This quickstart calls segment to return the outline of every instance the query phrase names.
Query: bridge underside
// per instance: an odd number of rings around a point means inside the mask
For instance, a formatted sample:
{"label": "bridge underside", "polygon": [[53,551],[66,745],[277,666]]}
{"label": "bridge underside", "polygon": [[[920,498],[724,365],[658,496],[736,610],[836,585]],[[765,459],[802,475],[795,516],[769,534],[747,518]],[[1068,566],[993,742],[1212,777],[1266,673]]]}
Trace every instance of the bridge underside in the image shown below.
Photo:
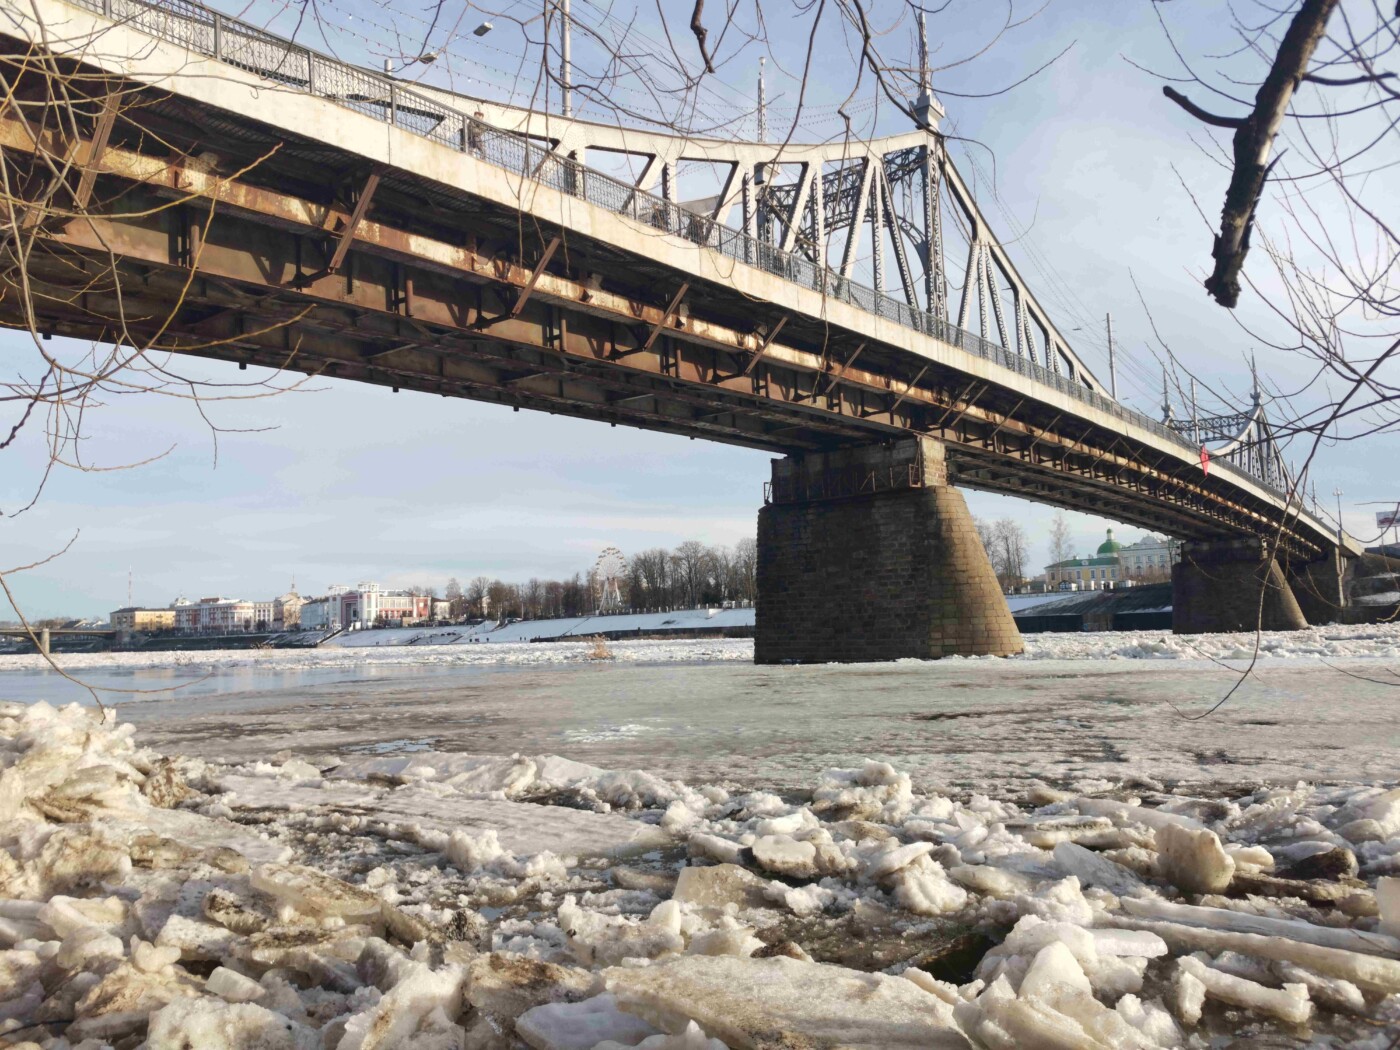
{"label": "bridge underside", "polygon": [[[75,107],[50,98],[53,79],[28,71],[14,81],[16,104],[0,111],[0,143],[23,199],[0,251],[0,324],[52,334],[190,356],[470,399],[737,444],[802,458],[920,440],[940,449],[939,481],[918,494],[881,497],[918,506],[932,538],[911,571],[923,581],[959,578],[975,591],[986,581],[985,553],[963,546],[961,498],[945,483],[1013,494],[1206,543],[1264,535],[1281,557],[1311,562],[1325,554],[1315,532],[1299,526],[1268,498],[1135,436],[1120,421],[1035,394],[1014,372],[990,366],[975,372],[852,329],[745,294],[742,283],[708,280],[409,171],[370,164],[351,150],[289,134],[246,116],[101,76],[63,62],[65,92],[87,97]],[[1017,650],[1020,642],[982,603],[965,614],[985,627],[977,640],[946,641],[924,629],[959,605],[936,595],[924,602],[923,641],[893,656]],[[775,487],[767,521],[802,518],[830,531],[839,514],[811,511],[812,499],[784,500]],[[863,478],[837,501],[864,500]],[[14,59],[29,44],[0,39]],[[76,156],[92,173],[63,169]],[[464,170],[484,163],[464,153]]]}
{"label": "bridge underside", "polygon": [[[705,281],[402,170],[372,167],[347,150],[296,138],[251,119],[161,93],[78,76],[64,90],[90,93],[75,135],[61,128],[56,107],[0,113],[0,142],[15,169],[27,169],[30,196],[55,193],[49,165],[84,150],[98,173],[78,217],[44,221],[25,261],[32,315],[10,269],[0,323],[100,341],[124,340],[172,352],[552,412],[789,453],[819,451],[922,435],[944,443],[952,482],[1099,514],[1185,538],[1212,539],[1270,529],[1278,509],[1104,423],[1072,415],[1017,389],[1009,372],[1005,385],[748,297],[735,287]],[[101,113],[115,86],[130,89],[101,149]],[[17,96],[38,104],[52,81],[29,73],[17,80]],[[1285,528],[1280,545],[1315,558],[1316,543]],[[66,205],[75,188],[64,186],[52,198]]]}

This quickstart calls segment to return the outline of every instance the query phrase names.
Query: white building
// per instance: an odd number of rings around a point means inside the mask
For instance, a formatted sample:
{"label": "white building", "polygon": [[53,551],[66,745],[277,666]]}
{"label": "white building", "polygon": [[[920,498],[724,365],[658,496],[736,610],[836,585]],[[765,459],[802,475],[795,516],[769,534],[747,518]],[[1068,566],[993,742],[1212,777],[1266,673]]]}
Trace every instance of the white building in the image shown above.
{"label": "white building", "polygon": [[[402,590],[383,590],[374,582],[363,582],[353,589],[338,585],[331,588],[327,596],[304,602],[299,609],[300,624],[306,629],[356,629],[382,626],[404,626],[423,622],[434,616],[434,600],[426,595],[418,595]],[[443,618],[447,615],[445,608],[448,603],[438,602],[444,607]]]}
{"label": "white building", "polygon": [[334,616],[338,613],[339,603],[334,597],[322,597],[302,602],[299,612],[299,623],[306,630],[327,630],[335,626]]}
{"label": "white building", "polygon": [[339,605],[338,622],[343,626],[354,628],[380,625],[395,626],[419,623],[429,618],[432,610],[432,599],[426,595],[417,595],[404,590],[383,590],[375,582],[361,582],[356,590],[348,590],[338,595]]}
{"label": "white building", "polygon": [[1118,554],[1124,577],[1131,578],[1148,577],[1166,579],[1170,577],[1171,569],[1180,559],[1180,540],[1150,535],[1134,543],[1122,547]]}
{"label": "white building", "polygon": [[256,620],[255,603],[246,600],[217,597],[208,597],[195,602],[175,603],[175,626],[177,630],[189,633],[224,633],[253,630]]}

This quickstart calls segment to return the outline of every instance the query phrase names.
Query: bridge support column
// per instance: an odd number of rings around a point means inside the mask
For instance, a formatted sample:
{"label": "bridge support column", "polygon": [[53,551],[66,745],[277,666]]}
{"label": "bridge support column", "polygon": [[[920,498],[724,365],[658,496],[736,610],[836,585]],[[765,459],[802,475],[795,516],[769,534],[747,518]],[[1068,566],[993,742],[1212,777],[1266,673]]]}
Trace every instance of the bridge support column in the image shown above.
{"label": "bridge support column", "polygon": [[1335,553],[1315,562],[1290,564],[1287,568],[1287,575],[1291,588],[1308,623],[1313,626],[1344,622],[1344,609],[1348,603],[1347,592],[1350,567],[1349,560]]}
{"label": "bridge support column", "polygon": [[1224,540],[1184,543],[1180,562],[1173,568],[1173,632],[1179,634],[1253,631],[1258,626],[1265,630],[1302,630],[1309,625],[1279,564],[1259,539]]}
{"label": "bridge support column", "polygon": [[1022,641],[961,493],[948,485],[943,445],[930,439],[914,438],[881,445],[775,459],[767,500],[759,516],[755,663],[862,662],[957,655],[1010,655],[1023,651]]}
{"label": "bridge support column", "polygon": [[46,656],[50,654],[51,640],[50,628],[46,627],[41,629],[39,636],[39,645],[40,653]]}

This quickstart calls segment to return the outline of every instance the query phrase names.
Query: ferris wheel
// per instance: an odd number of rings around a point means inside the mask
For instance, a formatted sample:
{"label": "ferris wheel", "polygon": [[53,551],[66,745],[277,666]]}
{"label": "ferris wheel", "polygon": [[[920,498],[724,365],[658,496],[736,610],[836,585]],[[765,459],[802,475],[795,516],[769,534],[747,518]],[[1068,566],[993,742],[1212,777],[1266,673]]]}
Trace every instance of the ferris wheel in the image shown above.
{"label": "ferris wheel", "polygon": [[624,555],[615,547],[609,546],[599,554],[593,570],[593,578],[599,612],[616,611],[622,607],[621,584],[627,570],[627,565]]}

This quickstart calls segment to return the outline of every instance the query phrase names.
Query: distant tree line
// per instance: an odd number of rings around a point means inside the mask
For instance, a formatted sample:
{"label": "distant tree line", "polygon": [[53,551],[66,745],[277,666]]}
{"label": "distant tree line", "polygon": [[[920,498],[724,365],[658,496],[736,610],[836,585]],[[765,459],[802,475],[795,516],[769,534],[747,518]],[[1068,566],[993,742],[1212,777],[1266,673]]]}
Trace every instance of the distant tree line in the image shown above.
{"label": "distant tree line", "polygon": [[990,523],[974,517],[976,528],[1002,589],[1009,590],[1022,584],[1027,580],[1028,545],[1025,530],[1012,518],[1002,518]]}
{"label": "distant tree line", "polygon": [[[732,547],[707,545],[695,540],[685,541],[673,549],[651,548],[628,556],[625,574],[615,581],[621,606],[607,611],[655,612],[709,606],[752,604],[756,596],[757,547],[754,538],[744,538]],[[473,577],[464,585],[455,576],[447,581],[444,592],[453,620],[477,617],[534,619],[583,616],[597,613],[604,604],[605,582],[591,569],[563,580],[534,578],[519,584],[483,576]],[[435,587],[421,591],[433,595]]]}

